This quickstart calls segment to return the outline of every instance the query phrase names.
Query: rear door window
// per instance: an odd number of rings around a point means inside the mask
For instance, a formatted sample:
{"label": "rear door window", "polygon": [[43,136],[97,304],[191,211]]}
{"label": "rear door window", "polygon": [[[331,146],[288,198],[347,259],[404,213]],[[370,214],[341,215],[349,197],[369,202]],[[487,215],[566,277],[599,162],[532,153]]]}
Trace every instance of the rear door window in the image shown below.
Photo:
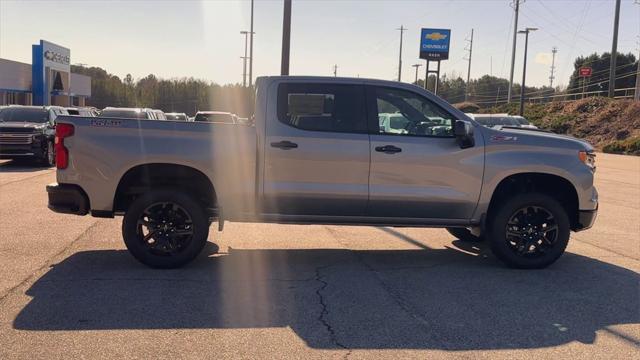
{"label": "rear door window", "polygon": [[367,133],[365,110],[364,88],[359,85],[285,83],[278,86],[278,104],[277,109],[279,121],[290,126],[303,130],[351,133]]}

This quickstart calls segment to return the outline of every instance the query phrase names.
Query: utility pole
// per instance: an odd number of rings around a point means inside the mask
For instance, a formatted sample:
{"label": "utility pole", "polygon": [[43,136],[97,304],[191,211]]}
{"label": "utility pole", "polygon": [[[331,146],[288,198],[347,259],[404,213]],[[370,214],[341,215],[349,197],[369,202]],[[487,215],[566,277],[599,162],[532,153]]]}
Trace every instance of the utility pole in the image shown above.
{"label": "utility pole", "polygon": [[247,31],[242,31],[239,33],[245,36],[245,39],[244,56],[240,58],[244,59],[243,60],[243,87],[246,87],[247,73],[247,62],[248,58],[247,53],[247,43],[249,32]]}
{"label": "utility pole", "polygon": [[254,20],[254,0],[251,0],[250,24],[250,36],[249,34],[250,40],[249,61],[249,87],[252,87],[252,79],[253,51],[253,47],[254,23],[253,18]]}
{"label": "utility pole", "polygon": [[333,71],[334,77],[337,77],[337,72],[338,66],[336,63],[333,67]]}
{"label": "utility pole", "polygon": [[512,56],[511,61],[511,67],[510,72],[509,85],[507,99],[507,103],[511,102],[512,95],[513,81],[515,61],[516,52],[517,34],[518,25],[519,5],[521,0],[513,0],[514,5],[515,15],[513,31]]}
{"label": "utility pole", "polygon": [[414,64],[412,65],[415,69],[415,83],[417,86],[418,82],[418,71],[420,66],[422,66],[422,64]]}
{"label": "utility pole", "polygon": [[558,50],[557,47],[554,46],[552,49],[552,62],[550,70],[550,78],[549,76],[550,84],[549,86],[552,90],[553,88],[553,81],[555,78],[554,74],[555,68],[555,57]]}
{"label": "utility pole", "polygon": [[395,29],[400,31],[400,38],[399,55],[398,74],[398,82],[402,81],[401,80],[402,70],[402,52],[403,38],[403,34],[407,29],[402,26],[404,25],[401,25],[401,27],[397,29]]}
{"label": "utility pole", "polygon": [[468,66],[467,79],[465,88],[465,101],[467,101],[470,94],[470,73],[472,56],[473,40],[474,29],[472,28],[470,40],[466,40],[469,42],[469,48],[464,50],[468,50]]}
{"label": "utility pole", "polygon": [[537,28],[530,28],[528,27],[523,30],[517,32],[525,35],[524,61],[523,66],[523,74],[521,88],[520,100],[519,115],[523,117],[524,110],[525,88],[526,73],[527,57],[528,37],[530,32],[538,30]]}
{"label": "utility pole", "polygon": [[[640,101],[640,36],[638,36],[639,39],[637,45],[638,43],[638,63],[636,76],[636,80],[634,96],[634,100],[636,101]],[[640,5],[640,0],[635,3],[639,5]]]}
{"label": "utility pole", "polygon": [[610,66],[609,82],[609,86],[608,97],[613,98],[615,94],[615,72],[617,56],[618,29],[619,25],[620,6],[621,0],[616,0],[615,11],[612,46]]}
{"label": "utility pole", "polygon": [[290,42],[291,16],[291,8],[292,0],[284,0],[283,23],[282,51],[281,66],[281,75],[289,75]]}

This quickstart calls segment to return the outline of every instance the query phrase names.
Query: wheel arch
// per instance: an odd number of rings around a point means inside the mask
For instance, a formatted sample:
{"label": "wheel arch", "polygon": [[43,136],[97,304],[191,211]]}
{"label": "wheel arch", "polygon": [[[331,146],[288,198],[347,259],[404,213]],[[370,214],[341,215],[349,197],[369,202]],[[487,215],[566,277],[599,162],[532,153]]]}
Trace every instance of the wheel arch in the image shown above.
{"label": "wheel arch", "polygon": [[153,189],[170,187],[179,189],[191,195],[204,207],[211,210],[214,216],[218,205],[218,197],[214,185],[208,176],[201,171],[191,166],[178,164],[166,163],[146,163],[136,165],[127,170],[121,177],[116,188],[113,203],[113,210],[117,213],[124,213],[135,199],[142,194]]}
{"label": "wheel arch", "polygon": [[546,194],[559,201],[566,211],[570,221],[570,226],[573,231],[578,226],[579,204],[578,193],[573,183],[564,177],[554,174],[535,172],[523,172],[509,175],[502,179],[497,185],[493,191],[486,213],[486,222],[490,220],[498,208],[500,203],[510,196],[515,194],[537,192]]}

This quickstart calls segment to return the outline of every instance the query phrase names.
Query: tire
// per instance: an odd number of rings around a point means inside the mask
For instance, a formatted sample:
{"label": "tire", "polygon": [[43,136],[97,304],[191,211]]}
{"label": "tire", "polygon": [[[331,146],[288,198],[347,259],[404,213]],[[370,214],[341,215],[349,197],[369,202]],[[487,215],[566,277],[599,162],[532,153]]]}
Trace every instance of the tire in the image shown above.
{"label": "tire", "polygon": [[473,235],[469,229],[465,228],[446,228],[447,231],[456,238],[462,241],[467,242],[479,242],[484,241],[484,236],[479,236]]}
{"label": "tire", "polygon": [[48,140],[47,142],[47,146],[40,161],[41,165],[47,167],[51,167],[55,166],[55,150],[54,145],[52,141]]}
{"label": "tire", "polygon": [[139,261],[148,266],[155,268],[178,268],[192,261],[201,252],[207,241],[209,230],[209,223],[203,208],[189,194],[165,189],[159,189],[150,191],[136,199],[130,206],[123,219],[122,231],[125,244],[130,253]]}
{"label": "tire", "polygon": [[492,251],[496,257],[511,267],[525,269],[535,269],[544,268],[555,262],[565,251],[570,235],[570,225],[569,218],[565,209],[557,200],[544,194],[538,193],[528,193],[514,196],[501,206],[490,221],[488,237]]}

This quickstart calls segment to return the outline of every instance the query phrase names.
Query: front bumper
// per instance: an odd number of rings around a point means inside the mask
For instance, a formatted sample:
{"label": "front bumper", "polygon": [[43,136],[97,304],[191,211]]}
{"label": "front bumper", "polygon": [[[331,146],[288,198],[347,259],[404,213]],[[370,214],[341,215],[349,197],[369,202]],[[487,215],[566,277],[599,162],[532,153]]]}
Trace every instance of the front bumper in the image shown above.
{"label": "front bumper", "polygon": [[597,206],[595,210],[580,210],[578,213],[578,220],[577,225],[574,231],[580,231],[588,229],[592,227],[595,222],[597,215],[597,210],[598,212]]}
{"label": "front bumper", "polygon": [[46,186],[46,190],[48,194],[48,207],[55,212],[68,214],[85,215],[89,212],[89,200],[85,192],[78,185],[53,183]]}
{"label": "front bumper", "polygon": [[46,152],[46,142],[40,141],[35,141],[28,144],[0,144],[0,159],[11,159],[29,157],[34,157],[41,158],[45,156]]}

